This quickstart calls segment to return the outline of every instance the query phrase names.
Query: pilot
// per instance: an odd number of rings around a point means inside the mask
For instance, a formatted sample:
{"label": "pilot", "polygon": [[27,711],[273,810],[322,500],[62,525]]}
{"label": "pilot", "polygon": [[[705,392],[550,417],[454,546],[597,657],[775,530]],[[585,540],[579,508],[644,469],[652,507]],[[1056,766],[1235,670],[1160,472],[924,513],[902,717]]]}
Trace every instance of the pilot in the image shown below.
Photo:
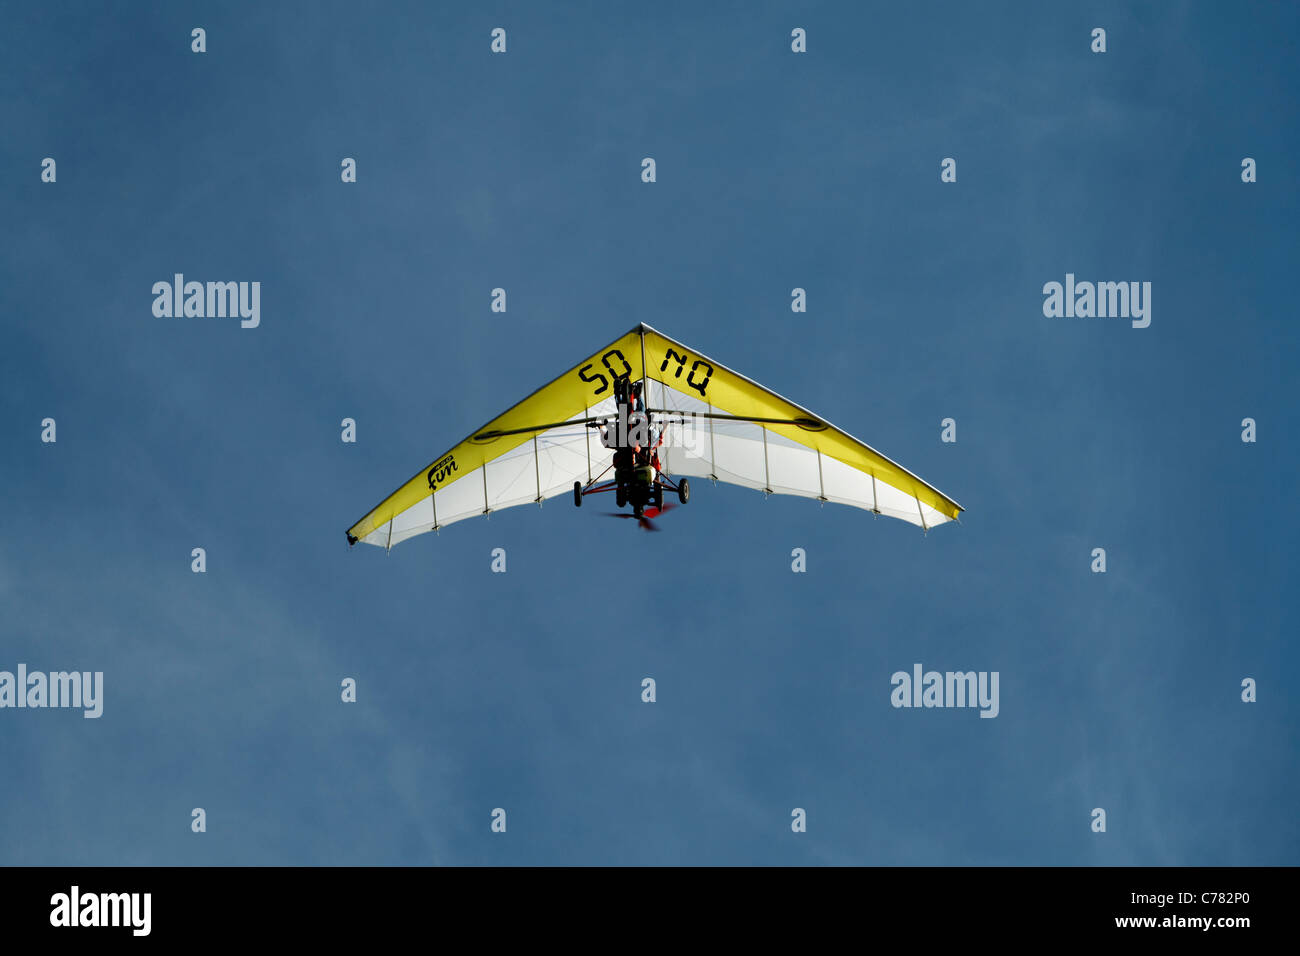
{"label": "pilot", "polygon": [[656,432],[652,427],[642,399],[642,382],[631,385],[632,392],[628,422],[628,440],[633,447],[639,463],[642,458],[647,460],[643,463],[648,463],[649,453],[656,448]]}
{"label": "pilot", "polygon": [[620,429],[618,420],[600,423],[599,429],[603,446],[613,451],[613,463],[617,480],[622,484],[627,478],[626,472],[631,467],[634,451],[625,445],[620,444]]}
{"label": "pilot", "polygon": [[623,399],[625,395],[628,412],[626,426],[626,445],[619,445],[619,423],[617,419],[599,424],[602,443],[604,447],[617,451],[627,448],[637,452],[644,448],[653,448],[655,435],[645,411],[645,407],[641,397],[642,383],[630,384],[630,392],[616,392],[616,399]]}

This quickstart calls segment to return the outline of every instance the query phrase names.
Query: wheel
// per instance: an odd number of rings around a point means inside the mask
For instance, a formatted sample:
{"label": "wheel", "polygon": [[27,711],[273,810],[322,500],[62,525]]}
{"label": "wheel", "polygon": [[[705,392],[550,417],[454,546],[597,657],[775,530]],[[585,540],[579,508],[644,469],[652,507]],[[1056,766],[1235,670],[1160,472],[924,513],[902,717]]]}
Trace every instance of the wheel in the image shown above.
{"label": "wheel", "polygon": [[678,498],[683,505],[689,501],[690,491],[689,481],[683,477],[678,484]]}
{"label": "wheel", "polygon": [[576,507],[581,507],[582,501],[581,481],[575,481],[573,489],[574,503]]}
{"label": "wheel", "polygon": [[625,488],[621,485],[616,488],[616,504],[619,509],[625,506],[627,502],[627,497]]}
{"label": "wheel", "polygon": [[663,485],[655,484],[652,495],[652,502],[655,508],[662,511],[663,505]]}

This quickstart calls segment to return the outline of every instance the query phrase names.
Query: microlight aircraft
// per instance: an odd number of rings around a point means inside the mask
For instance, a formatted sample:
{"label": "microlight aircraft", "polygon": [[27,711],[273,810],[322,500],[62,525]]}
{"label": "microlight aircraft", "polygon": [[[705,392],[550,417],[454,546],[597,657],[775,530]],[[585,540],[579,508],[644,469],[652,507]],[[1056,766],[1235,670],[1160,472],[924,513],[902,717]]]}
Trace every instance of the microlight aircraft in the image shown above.
{"label": "microlight aircraft", "polygon": [[390,494],[347,531],[348,544],[362,542],[385,548],[467,518],[568,494],[579,507],[588,496],[612,491],[616,505],[648,531],[657,529],[651,520],[673,505],[663,502],[667,492],[684,505],[690,498],[689,476],[850,506],[909,522],[925,531],[959,518],[962,506],[900,465],[815,414],[643,323],[602,348],[466,437]]}

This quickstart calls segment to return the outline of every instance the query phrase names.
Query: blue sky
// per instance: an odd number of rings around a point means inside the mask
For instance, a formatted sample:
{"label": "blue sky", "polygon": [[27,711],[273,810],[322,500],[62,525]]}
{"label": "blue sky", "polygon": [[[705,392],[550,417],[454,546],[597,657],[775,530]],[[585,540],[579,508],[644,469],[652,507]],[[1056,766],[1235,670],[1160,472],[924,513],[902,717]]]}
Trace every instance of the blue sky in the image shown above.
{"label": "blue sky", "polygon": [[[0,709],[2,864],[1297,864],[1297,798],[1295,428],[1296,8],[1285,4],[891,6],[818,4],[330,5],[172,3],[110,11],[77,4],[6,4],[0,12],[0,224],[6,544],[0,550],[0,669],[104,671],[104,714]],[[929,533],[864,512],[703,482],[654,536],[559,501],[461,523],[393,549],[347,548],[343,531],[392,489],[506,406],[643,321],[831,419],[963,503],[963,522]],[[890,674],[919,662],[932,669],[999,671],[1000,715],[890,707]],[[153,317],[151,286],[180,272],[193,279],[261,281],[261,324]],[[1043,317],[1042,288],[1065,277],[1152,282],[1152,323]],[[808,289],[808,314],[790,312],[791,288]],[[508,53],[490,54],[489,31],[507,29]],[[358,183],[340,183],[342,157],[357,158]],[[488,310],[495,286],[508,289],[508,313]],[[1092,548],[1107,549],[1107,574],[1089,572]],[[358,680],[358,703],[339,701],[342,678]],[[1259,182],[1240,182],[1244,156],[1258,160]],[[339,441],[342,418],[358,421],[358,443]],[[492,808],[507,809],[507,833],[489,832]],[[808,54],[790,52],[792,28],[807,30]],[[207,573],[190,572],[191,548],[207,549]],[[793,547],[807,549],[808,573],[790,572]],[[1107,53],[1088,50],[1094,26],[1107,29]],[[189,52],[194,26],[207,29],[207,53]],[[642,157],[656,158],[658,182],[640,182]],[[952,156],[959,181],[941,184],[939,161]],[[508,573],[489,572],[495,547],[507,548]],[[1240,441],[1242,418],[1257,419],[1258,443]],[[39,441],[43,418],[57,419],[57,444]],[[1258,703],[1240,702],[1244,677],[1258,680]],[[808,832],[791,833],[793,807],[807,809]],[[1107,810],[1107,833],[1090,832],[1092,808]],[[640,702],[644,676],[657,680],[658,702]],[[207,833],[190,832],[193,807],[207,810]],[[39,181],[45,156],[57,160],[57,183]],[[945,417],[957,420],[957,443],[939,441]]]}

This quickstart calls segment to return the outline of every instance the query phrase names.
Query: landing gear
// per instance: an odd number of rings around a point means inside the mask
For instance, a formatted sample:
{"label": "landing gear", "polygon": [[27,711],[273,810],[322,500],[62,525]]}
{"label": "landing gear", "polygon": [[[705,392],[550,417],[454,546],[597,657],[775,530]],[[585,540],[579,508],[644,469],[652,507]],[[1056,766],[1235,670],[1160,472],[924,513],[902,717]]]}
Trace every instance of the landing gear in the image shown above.
{"label": "landing gear", "polygon": [[677,489],[679,500],[682,504],[686,504],[689,500],[690,492],[689,482],[686,478],[682,478],[678,483]]}
{"label": "landing gear", "polygon": [[580,481],[575,481],[573,487],[574,503],[576,507],[581,507],[582,501],[582,487]]}

